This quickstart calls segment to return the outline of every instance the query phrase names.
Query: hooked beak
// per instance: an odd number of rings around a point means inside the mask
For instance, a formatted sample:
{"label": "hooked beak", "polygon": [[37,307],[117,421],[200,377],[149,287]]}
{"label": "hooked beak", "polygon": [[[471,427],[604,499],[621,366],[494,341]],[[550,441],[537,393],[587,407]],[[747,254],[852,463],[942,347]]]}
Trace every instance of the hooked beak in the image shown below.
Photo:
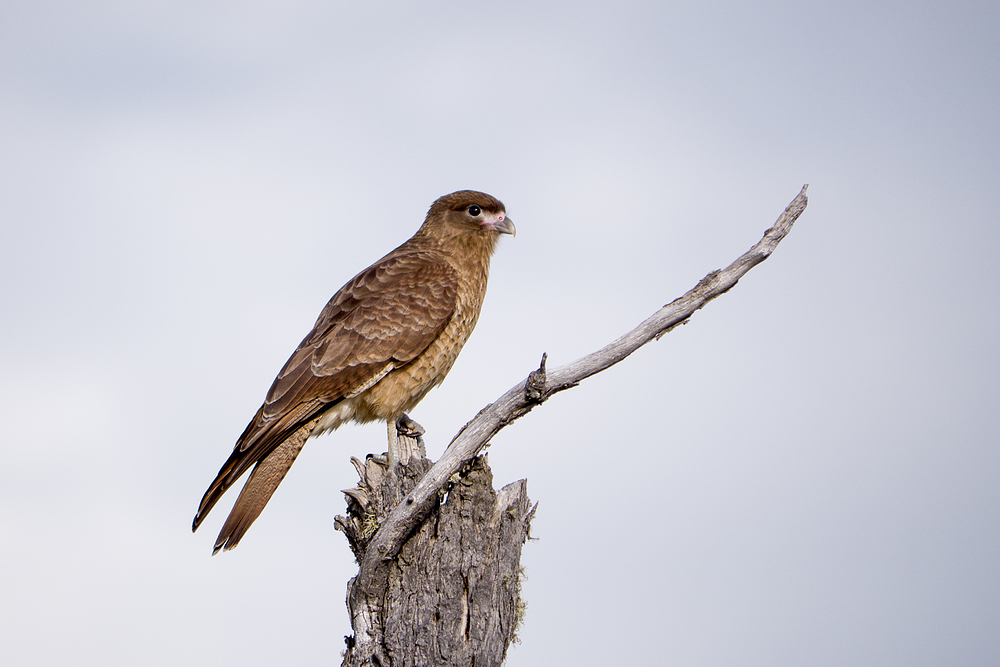
{"label": "hooked beak", "polygon": [[502,234],[509,234],[516,237],[516,228],[509,217],[504,216],[504,219],[493,224],[493,228],[498,232]]}

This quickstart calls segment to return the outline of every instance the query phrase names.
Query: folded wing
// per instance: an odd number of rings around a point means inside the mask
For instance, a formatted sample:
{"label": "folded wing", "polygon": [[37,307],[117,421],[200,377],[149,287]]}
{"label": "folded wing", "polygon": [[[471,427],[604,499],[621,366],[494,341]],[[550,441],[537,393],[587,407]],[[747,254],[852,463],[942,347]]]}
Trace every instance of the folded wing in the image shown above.
{"label": "folded wing", "polygon": [[234,446],[234,450],[203,497],[192,526],[195,531],[219,499],[247,471],[255,467],[220,535],[215,550],[233,548],[266,504],[323,414],[345,400],[370,388],[390,372],[403,367],[421,355],[446,327],[455,310],[459,286],[457,273],[451,265],[430,250],[408,249],[404,245],[355,277],[329,300],[313,328],[283,367],[271,387],[265,401]]}

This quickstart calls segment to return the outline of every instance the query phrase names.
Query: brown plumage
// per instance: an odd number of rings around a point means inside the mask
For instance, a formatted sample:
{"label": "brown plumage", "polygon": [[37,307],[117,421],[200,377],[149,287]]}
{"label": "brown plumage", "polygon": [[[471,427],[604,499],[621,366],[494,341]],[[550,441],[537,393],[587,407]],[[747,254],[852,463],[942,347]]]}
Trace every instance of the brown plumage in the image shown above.
{"label": "brown plumage", "polygon": [[346,422],[386,421],[391,425],[444,379],[475,326],[485,294],[490,259],[500,235],[516,233],[500,201],[484,193],[466,190],[443,196],[431,205],[425,220],[413,237],[352,279],[331,298],[314,325],[275,379],[264,402],[237,442],[233,452],[204,495],[192,525],[195,531],[222,495],[248,470],[252,471],[218,537],[213,553],[234,548],[265,506],[309,437],[334,429]]}

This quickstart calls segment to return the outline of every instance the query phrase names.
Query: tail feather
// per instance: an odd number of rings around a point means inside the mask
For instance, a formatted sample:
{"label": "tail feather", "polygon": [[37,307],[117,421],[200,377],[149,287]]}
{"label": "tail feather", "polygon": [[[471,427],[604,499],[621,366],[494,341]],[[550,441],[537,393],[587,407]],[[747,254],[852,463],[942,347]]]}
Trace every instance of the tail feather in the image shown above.
{"label": "tail feather", "polygon": [[266,405],[261,407],[238,440],[233,451],[203,496],[192,524],[192,531],[196,531],[218,501],[246,472],[271,456],[276,449],[281,447],[282,443],[305,433],[304,438],[308,438],[318,422],[318,415],[339,402],[324,403],[318,401],[308,404],[304,404],[275,421],[267,422],[261,418]]}
{"label": "tail feather", "polygon": [[192,523],[192,531],[195,532],[224,493],[252,466],[259,462],[253,458],[261,455],[261,450],[249,450],[243,445],[255,436],[259,437],[261,430],[260,426],[263,409],[263,405],[243,432],[236,444],[232,453],[223,465],[219,472],[204,494]]}
{"label": "tail feather", "polygon": [[243,488],[218,537],[214,546],[213,555],[222,550],[230,550],[235,548],[251,525],[258,517],[289,470],[314,428],[312,423],[301,428],[256,465]]}

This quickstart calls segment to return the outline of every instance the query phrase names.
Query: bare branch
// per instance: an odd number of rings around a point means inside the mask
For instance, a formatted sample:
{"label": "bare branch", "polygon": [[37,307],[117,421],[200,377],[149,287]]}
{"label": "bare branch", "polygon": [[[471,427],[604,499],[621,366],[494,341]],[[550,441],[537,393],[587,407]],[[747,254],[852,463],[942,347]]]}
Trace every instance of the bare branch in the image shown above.
{"label": "bare branch", "polygon": [[662,308],[634,329],[600,350],[550,372],[546,372],[544,355],[539,369],[482,410],[457,434],[441,458],[394,509],[368,544],[358,575],[350,588],[348,603],[354,622],[356,643],[364,643],[375,637],[378,621],[370,605],[355,597],[385,575],[386,563],[396,555],[403,544],[432,508],[438,493],[446,488],[452,476],[482,451],[497,432],[554,394],[577,385],[583,380],[621,361],[640,347],[684,323],[710,301],[731,289],[749,270],[767,258],[786,235],[807,205],[806,185],[759,242],[725,269],[713,271],[688,292]]}

